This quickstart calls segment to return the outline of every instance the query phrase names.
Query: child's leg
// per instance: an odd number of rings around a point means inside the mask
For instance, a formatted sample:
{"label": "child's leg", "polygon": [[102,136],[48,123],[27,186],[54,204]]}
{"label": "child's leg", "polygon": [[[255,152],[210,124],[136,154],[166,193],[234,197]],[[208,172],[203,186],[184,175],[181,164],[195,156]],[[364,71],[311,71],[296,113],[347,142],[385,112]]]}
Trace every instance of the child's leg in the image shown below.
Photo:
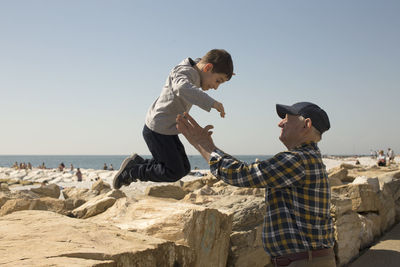
{"label": "child's leg", "polygon": [[150,130],[147,126],[144,126],[143,132],[143,136],[153,157],[151,160],[146,160],[144,164],[137,165],[131,172],[132,176],[136,177],[142,181],[167,182],[173,182],[179,180],[190,172],[190,164],[184,149],[184,147],[177,135],[162,135]]}

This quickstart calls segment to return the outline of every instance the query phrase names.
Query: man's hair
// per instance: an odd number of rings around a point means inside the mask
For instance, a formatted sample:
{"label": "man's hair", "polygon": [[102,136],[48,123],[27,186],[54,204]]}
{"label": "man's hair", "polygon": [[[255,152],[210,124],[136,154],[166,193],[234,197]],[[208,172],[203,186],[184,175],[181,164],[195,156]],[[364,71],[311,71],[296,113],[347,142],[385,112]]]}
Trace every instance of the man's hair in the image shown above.
{"label": "man's hair", "polygon": [[233,64],[231,56],[228,52],[222,49],[213,49],[206,53],[207,54],[202,57],[201,62],[206,63],[211,63],[213,66],[212,72],[215,73],[221,73],[226,75],[229,81],[233,74]]}

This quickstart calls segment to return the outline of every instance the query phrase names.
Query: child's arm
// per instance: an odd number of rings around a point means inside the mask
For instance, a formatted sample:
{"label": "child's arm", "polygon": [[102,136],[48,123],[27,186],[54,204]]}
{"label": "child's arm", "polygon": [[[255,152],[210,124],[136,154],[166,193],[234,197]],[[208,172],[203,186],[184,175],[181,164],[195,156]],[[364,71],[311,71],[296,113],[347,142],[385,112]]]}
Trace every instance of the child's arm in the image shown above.
{"label": "child's arm", "polygon": [[220,116],[223,118],[225,117],[225,113],[224,109],[223,104],[217,101],[215,101],[213,107],[215,109],[219,112],[220,112]]}

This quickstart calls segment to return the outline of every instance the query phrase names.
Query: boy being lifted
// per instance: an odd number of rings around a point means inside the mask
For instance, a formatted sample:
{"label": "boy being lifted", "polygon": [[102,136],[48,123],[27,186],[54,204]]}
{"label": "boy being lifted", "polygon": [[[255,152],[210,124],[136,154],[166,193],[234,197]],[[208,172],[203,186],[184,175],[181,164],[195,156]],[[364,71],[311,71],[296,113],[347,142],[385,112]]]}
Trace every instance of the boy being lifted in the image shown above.
{"label": "boy being lifted", "polygon": [[193,60],[189,58],[184,59],[180,64],[173,68],[168,77],[160,95],[150,107],[147,113],[143,130],[143,137],[152,155],[152,159],[144,159],[135,153],[123,161],[119,170],[116,174],[113,181],[113,187],[118,190],[123,185],[127,186],[134,181],[174,182],[182,178],[190,172],[190,164],[183,145],[178,136],[178,132],[176,128],[176,118],[178,114],[182,114],[189,111],[193,105],[198,106],[208,112],[213,108],[217,110],[222,118],[226,117],[223,105],[204,92],[210,89],[217,90],[221,84],[231,79],[233,72],[233,64],[231,56],[228,52],[222,49],[212,49],[200,59]]}

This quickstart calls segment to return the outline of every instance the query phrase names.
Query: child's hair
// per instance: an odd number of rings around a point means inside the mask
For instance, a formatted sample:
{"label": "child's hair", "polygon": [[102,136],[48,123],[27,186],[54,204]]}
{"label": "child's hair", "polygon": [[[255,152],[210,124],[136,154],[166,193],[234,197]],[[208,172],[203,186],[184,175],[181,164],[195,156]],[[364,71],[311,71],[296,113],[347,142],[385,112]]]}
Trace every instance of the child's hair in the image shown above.
{"label": "child's hair", "polygon": [[233,73],[233,64],[231,56],[228,52],[222,49],[213,49],[206,53],[207,54],[202,57],[201,62],[206,63],[211,63],[213,66],[212,72],[215,73],[221,73],[226,74],[228,81],[232,77]]}

